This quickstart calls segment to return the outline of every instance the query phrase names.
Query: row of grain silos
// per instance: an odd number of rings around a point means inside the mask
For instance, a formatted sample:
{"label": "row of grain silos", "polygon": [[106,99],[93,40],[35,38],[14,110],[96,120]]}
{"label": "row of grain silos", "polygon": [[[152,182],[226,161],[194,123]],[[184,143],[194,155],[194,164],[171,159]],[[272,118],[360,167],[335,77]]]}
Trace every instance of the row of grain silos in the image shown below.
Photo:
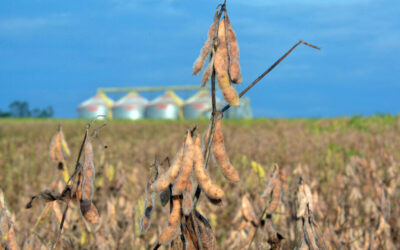
{"label": "row of grain silos", "polygon": [[[162,95],[150,102],[146,99],[135,92],[129,93],[116,102],[114,102],[103,93],[101,93],[87,100],[78,106],[78,118],[93,119],[97,117],[111,117],[114,119],[128,119],[132,120],[143,119],[178,119],[183,118],[188,119],[209,118],[211,114],[211,94],[207,91],[201,90],[185,101],[180,98],[172,91],[167,91]],[[241,103],[240,107],[232,107],[226,112],[225,117],[236,119],[252,117],[251,111],[248,99],[243,99]],[[223,107],[224,103],[217,99],[217,108],[220,109]]]}

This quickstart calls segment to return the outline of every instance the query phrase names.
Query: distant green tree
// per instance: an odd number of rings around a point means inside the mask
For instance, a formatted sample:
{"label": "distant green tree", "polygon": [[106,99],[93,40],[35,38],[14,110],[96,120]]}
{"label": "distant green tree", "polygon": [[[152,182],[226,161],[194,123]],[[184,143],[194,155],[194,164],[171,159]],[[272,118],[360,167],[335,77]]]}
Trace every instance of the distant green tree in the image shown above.
{"label": "distant green tree", "polygon": [[23,102],[17,101],[13,101],[9,106],[11,117],[30,117],[31,115],[31,113],[29,109],[29,105],[28,103],[24,101]]}
{"label": "distant green tree", "polygon": [[9,106],[9,112],[1,112],[0,110],[0,117],[11,117],[22,118],[27,117],[42,118],[49,118],[53,117],[54,113],[53,107],[49,106],[43,109],[35,108],[31,110],[29,109],[29,105],[30,104],[25,101],[13,101]]}
{"label": "distant green tree", "polygon": [[41,113],[41,110],[38,108],[33,108],[35,109],[31,110],[31,116],[34,117],[39,117]]}
{"label": "distant green tree", "polygon": [[1,109],[0,112],[0,117],[4,118],[5,117],[10,117],[10,113],[8,112],[3,112]]}
{"label": "distant green tree", "polygon": [[40,112],[39,116],[36,117],[45,118],[49,118],[53,117],[54,113],[54,111],[52,107],[53,106],[49,106],[47,107]]}

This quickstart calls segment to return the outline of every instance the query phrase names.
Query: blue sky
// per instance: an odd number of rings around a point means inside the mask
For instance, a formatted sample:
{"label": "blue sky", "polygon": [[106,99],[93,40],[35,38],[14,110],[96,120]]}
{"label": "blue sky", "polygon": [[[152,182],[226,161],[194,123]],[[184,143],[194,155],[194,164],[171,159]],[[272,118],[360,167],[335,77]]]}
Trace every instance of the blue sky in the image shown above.
{"label": "blue sky", "polygon": [[[33,107],[54,106],[56,117],[76,118],[76,106],[89,97],[94,95],[98,87],[156,86],[200,84],[200,76],[191,76],[191,68],[204,41],[218,1],[138,0],[97,0],[75,1],[31,0],[2,0],[0,6],[0,109],[5,110],[13,100],[26,100]],[[241,52],[241,62],[244,82],[237,87],[239,91],[252,81],[294,44],[301,39],[322,47],[321,52],[301,45],[289,57],[249,92],[254,115],[272,117],[330,117],[346,115],[370,115],[378,112],[396,114],[400,113],[400,17],[400,1],[369,0],[227,0],[227,6],[232,24],[237,34]]]}

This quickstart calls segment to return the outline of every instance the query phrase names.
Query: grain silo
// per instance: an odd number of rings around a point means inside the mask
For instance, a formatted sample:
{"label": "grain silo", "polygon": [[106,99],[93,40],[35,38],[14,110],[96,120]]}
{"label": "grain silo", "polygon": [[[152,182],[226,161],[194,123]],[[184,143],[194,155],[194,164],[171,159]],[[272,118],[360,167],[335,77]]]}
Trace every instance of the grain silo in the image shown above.
{"label": "grain silo", "polygon": [[205,113],[210,109],[212,105],[212,101],[211,94],[206,90],[201,90],[185,101],[184,105],[183,106],[183,115],[185,119],[196,119],[204,117]]}
{"label": "grain silo", "polygon": [[180,108],[183,104],[183,101],[172,91],[166,91],[163,95],[157,98],[148,104],[146,110],[146,118],[155,119],[177,119],[182,117],[182,114]]}
{"label": "grain silo", "polygon": [[131,92],[116,102],[113,107],[113,118],[118,119],[128,119],[135,120],[144,118],[145,114],[146,106],[148,102],[148,100],[139,95],[137,92]]}
{"label": "grain silo", "polygon": [[225,116],[230,119],[239,119],[252,118],[252,112],[250,106],[250,102],[248,98],[240,98],[240,106],[236,107],[230,107],[226,112]]}
{"label": "grain silo", "polygon": [[79,105],[77,109],[78,109],[78,118],[89,119],[95,119],[93,118],[103,119],[106,117],[111,118],[112,116],[111,108],[114,102],[103,93],[97,93],[99,94],[95,96],[90,98]]}

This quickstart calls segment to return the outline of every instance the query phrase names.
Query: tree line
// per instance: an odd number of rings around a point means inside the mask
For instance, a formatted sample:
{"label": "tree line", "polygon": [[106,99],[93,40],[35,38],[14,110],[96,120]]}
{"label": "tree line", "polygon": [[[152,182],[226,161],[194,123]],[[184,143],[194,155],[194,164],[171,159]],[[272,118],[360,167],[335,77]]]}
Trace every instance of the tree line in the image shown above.
{"label": "tree line", "polygon": [[0,108],[0,117],[4,117],[23,118],[49,118],[53,117],[54,113],[53,107],[52,106],[48,106],[42,109],[38,108],[36,108],[30,109],[29,104],[28,102],[24,101],[15,101],[10,104],[9,103],[8,110],[3,112]]}

